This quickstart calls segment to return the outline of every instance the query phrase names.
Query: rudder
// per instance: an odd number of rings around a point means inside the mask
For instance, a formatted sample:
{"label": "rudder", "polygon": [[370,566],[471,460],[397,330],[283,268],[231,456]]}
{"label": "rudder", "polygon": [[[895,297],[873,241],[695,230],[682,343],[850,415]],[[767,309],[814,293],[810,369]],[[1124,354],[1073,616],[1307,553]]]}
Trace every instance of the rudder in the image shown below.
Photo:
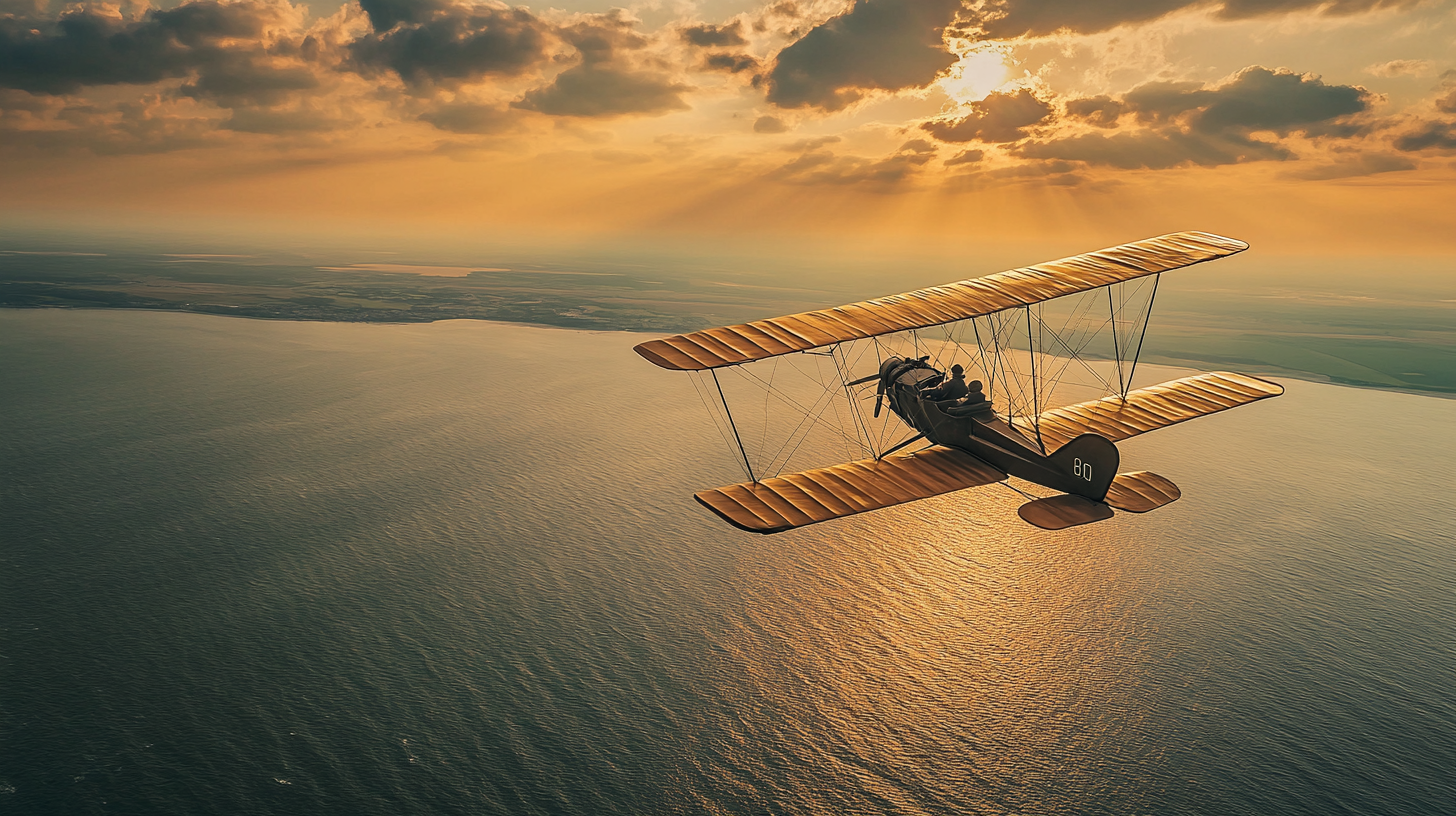
{"label": "rudder", "polygon": [[1110,485],[1117,474],[1120,458],[1118,450],[1113,442],[1098,434],[1083,434],[1064,445],[1048,457],[1053,466],[1068,480],[1062,487],[1066,492],[1078,495],[1100,502],[1105,499]]}

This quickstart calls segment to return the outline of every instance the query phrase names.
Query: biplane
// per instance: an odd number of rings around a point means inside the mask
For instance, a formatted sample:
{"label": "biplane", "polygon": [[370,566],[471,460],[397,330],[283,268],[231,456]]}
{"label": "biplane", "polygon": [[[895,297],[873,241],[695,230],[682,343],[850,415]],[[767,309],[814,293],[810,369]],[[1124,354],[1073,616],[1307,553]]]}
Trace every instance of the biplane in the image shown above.
{"label": "biplane", "polygon": [[[695,493],[696,500],[735,527],[757,533],[775,533],[979,486],[1004,483],[1028,499],[1017,512],[1024,521],[1052,531],[1104,520],[1117,510],[1144,514],[1182,496],[1174,482],[1148,471],[1121,472],[1117,441],[1284,393],[1278,383],[1231,372],[1206,373],[1139,388],[1131,387],[1161,273],[1240,253],[1247,243],[1203,232],[1179,232],[991,275],[854,304],[650,340],[634,347],[638,354],[664,369],[693,372],[700,394],[748,480]],[[764,395],[763,441],[745,440],[743,410],[735,421],[724,379],[759,387]],[[849,461],[783,474],[816,427],[851,454]],[[786,388],[779,361],[823,390],[818,394]],[[769,419],[775,399],[802,418],[776,426]],[[1055,405],[1076,389],[1093,391],[1095,398]],[[942,387],[968,369],[978,376],[970,384]],[[1009,484],[1012,476],[1053,495],[1037,495]],[[875,369],[866,376],[852,376],[872,361]],[[748,413],[757,417],[757,396],[752,396]],[[773,364],[766,376],[750,368]]]}

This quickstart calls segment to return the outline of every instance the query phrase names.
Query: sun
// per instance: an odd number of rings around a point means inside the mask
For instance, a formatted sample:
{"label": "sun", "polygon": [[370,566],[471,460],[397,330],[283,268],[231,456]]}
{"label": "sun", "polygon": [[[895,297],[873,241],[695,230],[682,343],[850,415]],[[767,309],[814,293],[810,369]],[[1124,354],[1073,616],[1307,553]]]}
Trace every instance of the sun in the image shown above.
{"label": "sun", "polygon": [[983,44],[961,52],[959,61],[951,67],[949,74],[938,82],[946,94],[960,104],[967,104],[983,99],[1005,83],[1008,79],[1007,55],[1002,47]]}

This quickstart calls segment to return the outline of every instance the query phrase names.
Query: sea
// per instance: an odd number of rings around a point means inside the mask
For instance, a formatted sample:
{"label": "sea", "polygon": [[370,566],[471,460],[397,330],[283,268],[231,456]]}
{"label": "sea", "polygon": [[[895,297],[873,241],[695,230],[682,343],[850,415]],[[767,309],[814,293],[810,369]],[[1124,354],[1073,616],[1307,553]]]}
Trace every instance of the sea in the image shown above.
{"label": "sea", "polygon": [[687,377],[652,367],[630,351],[645,335],[462,321],[407,325],[282,322],[155,312],[8,309],[0,313],[0,814],[105,814],[1456,814],[1456,400],[1287,379],[1285,396],[1123,442],[1123,469],[1153,469],[1181,485],[1183,499],[1156,512],[1054,533],[1028,527],[1015,516],[1023,496],[996,485],[769,537],[736,531],[693,502],[693,491],[743,479]]}

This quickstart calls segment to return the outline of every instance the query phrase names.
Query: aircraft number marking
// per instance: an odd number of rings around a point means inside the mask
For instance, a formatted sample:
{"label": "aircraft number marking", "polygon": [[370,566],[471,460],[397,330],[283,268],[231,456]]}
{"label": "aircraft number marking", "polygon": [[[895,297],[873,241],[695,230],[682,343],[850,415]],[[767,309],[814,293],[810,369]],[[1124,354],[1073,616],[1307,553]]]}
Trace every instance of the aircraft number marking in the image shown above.
{"label": "aircraft number marking", "polygon": [[1086,481],[1092,481],[1093,477],[1093,472],[1091,462],[1084,462],[1079,457],[1074,460],[1074,474],[1082,478]]}

